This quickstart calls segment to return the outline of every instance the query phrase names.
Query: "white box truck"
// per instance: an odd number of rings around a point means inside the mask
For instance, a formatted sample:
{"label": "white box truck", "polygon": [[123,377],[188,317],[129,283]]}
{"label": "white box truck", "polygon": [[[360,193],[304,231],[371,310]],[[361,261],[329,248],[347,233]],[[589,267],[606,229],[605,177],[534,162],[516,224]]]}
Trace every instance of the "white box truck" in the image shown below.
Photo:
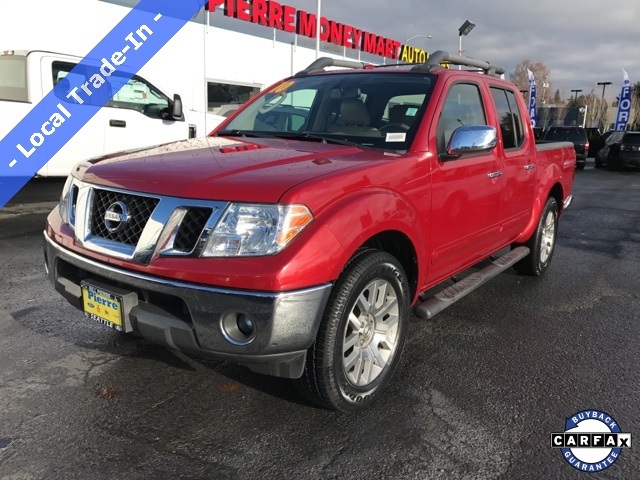
{"label": "white box truck", "polygon": [[[109,102],[57,153],[51,156],[51,160],[38,172],[38,176],[67,176],[75,164],[92,157],[206,135],[225,118],[208,112],[204,115],[183,107],[182,115],[171,115],[175,102],[183,103],[179,92],[168,93],[158,86],[158,79],[136,75],[119,91],[114,93]],[[83,72],[70,73],[82,58],[66,54],[36,50],[0,50],[0,139],[4,137],[31,109],[59,83],[71,83],[71,76],[84,76]],[[61,102],[76,102],[62,95]],[[89,79],[82,78],[80,84]]]}

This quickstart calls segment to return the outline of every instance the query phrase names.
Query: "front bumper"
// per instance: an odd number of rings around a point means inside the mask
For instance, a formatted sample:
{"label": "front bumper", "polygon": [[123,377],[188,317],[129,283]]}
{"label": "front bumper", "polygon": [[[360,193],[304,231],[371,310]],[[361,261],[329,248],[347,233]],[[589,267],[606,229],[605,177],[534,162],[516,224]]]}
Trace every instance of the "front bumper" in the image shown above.
{"label": "front bumper", "polygon": [[[155,343],[185,352],[205,355],[245,365],[255,372],[289,378],[299,378],[303,372],[307,350],[314,342],[332,286],[327,284],[303,290],[279,293],[268,293],[223,289],[144,275],[109,266],[81,256],[62,247],[50,239],[45,232],[44,250],[48,276],[55,288],[76,308],[83,310],[81,282],[90,281],[125,296],[124,317],[129,330]],[[235,313],[249,316],[255,324],[255,336],[245,344],[233,341],[223,327],[223,319]]]}
{"label": "front bumper", "polygon": [[616,167],[620,167],[633,168],[637,169],[640,168],[640,154],[636,153],[620,153],[614,158],[610,159],[610,162]]}

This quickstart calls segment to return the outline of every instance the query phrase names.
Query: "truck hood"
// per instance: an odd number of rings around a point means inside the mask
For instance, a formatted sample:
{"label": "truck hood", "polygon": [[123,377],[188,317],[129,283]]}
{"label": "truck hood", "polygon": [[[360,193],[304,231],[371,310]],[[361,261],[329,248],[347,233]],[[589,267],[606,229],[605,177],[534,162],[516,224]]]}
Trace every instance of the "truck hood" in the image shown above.
{"label": "truck hood", "polygon": [[373,155],[363,155],[363,150],[355,147],[291,140],[269,139],[207,137],[182,141],[140,150],[119,153],[96,158],[79,165],[77,170],[84,181],[105,186],[141,192],[195,199],[275,203],[289,189],[305,181],[368,162],[374,157],[383,157],[382,152],[366,152]]}

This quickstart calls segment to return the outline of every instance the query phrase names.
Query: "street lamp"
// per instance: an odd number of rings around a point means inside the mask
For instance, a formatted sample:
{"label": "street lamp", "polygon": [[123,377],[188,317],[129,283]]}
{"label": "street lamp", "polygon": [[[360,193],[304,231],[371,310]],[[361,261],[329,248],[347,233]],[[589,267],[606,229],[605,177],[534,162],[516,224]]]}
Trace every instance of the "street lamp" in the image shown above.
{"label": "street lamp", "polygon": [[546,91],[549,87],[550,85],[548,81],[548,77],[546,76],[544,77],[543,86],[543,94],[542,101],[543,105],[545,104],[546,96]]}
{"label": "street lamp", "polygon": [[428,39],[432,39],[433,37],[430,35],[422,34],[418,34],[420,35],[415,35],[406,39],[404,43],[406,45],[408,45],[408,42],[413,39],[421,37],[424,37]]}
{"label": "street lamp", "polygon": [[612,82],[597,82],[598,86],[602,85],[603,89],[602,92],[601,103],[601,107],[600,112],[601,110],[600,120],[603,125],[603,131],[605,128],[604,123],[605,109],[604,98],[605,94],[605,90],[607,86],[612,84]]}
{"label": "street lamp", "polygon": [[602,92],[602,96],[601,100],[603,101],[604,99],[606,86],[610,85],[613,83],[611,82],[597,82],[598,87],[599,86],[602,85],[603,89]]}
{"label": "street lamp", "polygon": [[321,18],[321,0],[317,0],[317,6],[316,29],[316,59],[320,58],[319,57],[320,51],[320,40]]}
{"label": "street lamp", "polygon": [[[473,29],[473,28],[477,25],[472,22],[468,20],[466,20],[461,26],[459,29],[459,54],[461,57],[463,52],[462,47],[462,36],[467,36]],[[459,70],[461,70],[461,65],[459,65]]]}
{"label": "street lamp", "polygon": [[[408,46],[409,41],[416,38],[423,37],[428,38],[426,39],[430,39],[434,38],[430,35],[424,34],[417,34],[419,35],[415,35],[408,38],[404,41],[404,46]],[[400,61],[400,58],[398,58],[397,62],[399,65]]]}
{"label": "street lamp", "polygon": [[575,92],[576,93],[575,100],[576,105],[577,103],[578,93],[584,91],[581,89],[572,89],[571,92]]}

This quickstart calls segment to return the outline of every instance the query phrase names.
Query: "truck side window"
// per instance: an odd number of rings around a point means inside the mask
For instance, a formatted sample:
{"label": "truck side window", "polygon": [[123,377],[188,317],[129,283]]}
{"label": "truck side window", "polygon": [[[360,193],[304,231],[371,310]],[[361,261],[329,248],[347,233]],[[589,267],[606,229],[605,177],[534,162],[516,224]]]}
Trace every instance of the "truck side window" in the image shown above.
{"label": "truck side window", "polygon": [[[169,99],[152,85],[135,75],[114,95],[111,89],[111,85],[108,81],[99,89],[92,88],[93,93],[90,97],[82,93],[78,93],[85,101],[85,103],[100,107],[105,106],[116,108],[132,109],[152,118],[163,118],[168,115]],[[56,94],[65,102],[76,102],[66,97],[71,89],[71,84],[80,85],[86,82],[90,82],[93,75],[100,72],[97,67],[86,67],[82,70],[71,72],[78,65],[73,63],[54,61],[52,67],[53,84],[55,88],[59,83],[64,87]]]}
{"label": "truck side window", "polygon": [[108,106],[115,108],[121,108],[135,110],[147,116],[155,118],[163,118],[168,115],[169,99],[152,85],[138,76],[133,76],[114,96]]}
{"label": "truck side window", "polygon": [[520,147],[524,141],[524,133],[522,121],[514,93],[510,90],[495,87],[491,87],[490,90],[495,103],[500,124],[500,128],[503,141],[503,148],[506,150]]}
{"label": "truck side window", "polygon": [[[72,85],[81,85],[86,82],[90,81],[92,75],[99,70],[90,70],[86,68],[72,72],[77,64],[67,62],[55,61],[52,64],[52,74],[53,86],[59,88],[54,92],[59,99],[66,103],[77,103],[73,97],[67,97],[72,90]],[[81,97],[84,101],[83,105],[91,105],[101,107],[107,103],[111,93],[109,89],[109,85],[105,84],[100,90],[96,90],[93,95],[87,96],[78,89],[76,94]]]}
{"label": "truck side window", "polygon": [[438,153],[442,154],[446,153],[446,148],[453,133],[459,126],[474,125],[486,125],[486,116],[481,97],[481,94],[478,86],[474,84],[459,83],[451,86],[447,94],[442,110],[438,124],[437,131],[437,145]]}
{"label": "truck side window", "polygon": [[514,125],[515,143],[516,147],[520,147],[524,142],[525,138],[522,117],[521,113],[518,106],[514,92],[510,90],[506,90],[506,94],[510,107]]}

